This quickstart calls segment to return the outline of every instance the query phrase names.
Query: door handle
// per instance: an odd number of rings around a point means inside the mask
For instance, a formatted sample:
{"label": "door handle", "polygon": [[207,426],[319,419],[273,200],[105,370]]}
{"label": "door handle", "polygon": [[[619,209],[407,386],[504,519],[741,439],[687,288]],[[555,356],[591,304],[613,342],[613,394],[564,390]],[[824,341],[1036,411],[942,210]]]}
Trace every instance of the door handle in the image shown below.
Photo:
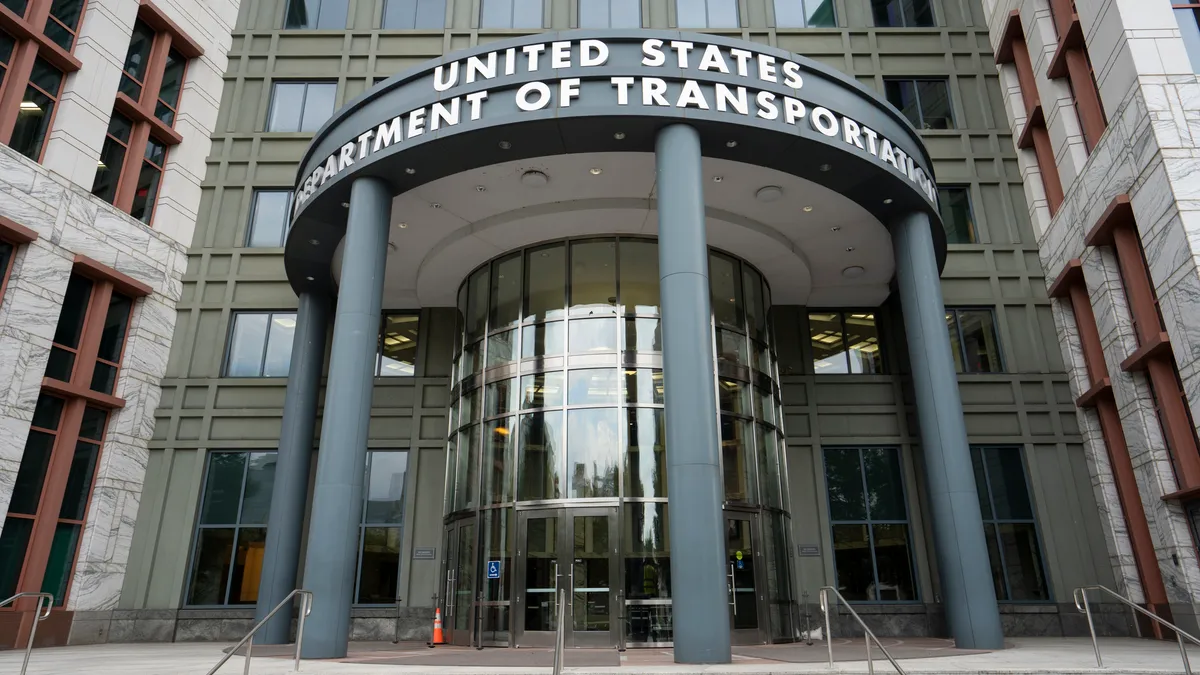
{"label": "door handle", "polygon": [[732,607],[733,615],[737,616],[736,591],[737,591],[736,582],[734,574],[734,564],[730,563],[730,572],[729,576],[730,580],[730,604]]}

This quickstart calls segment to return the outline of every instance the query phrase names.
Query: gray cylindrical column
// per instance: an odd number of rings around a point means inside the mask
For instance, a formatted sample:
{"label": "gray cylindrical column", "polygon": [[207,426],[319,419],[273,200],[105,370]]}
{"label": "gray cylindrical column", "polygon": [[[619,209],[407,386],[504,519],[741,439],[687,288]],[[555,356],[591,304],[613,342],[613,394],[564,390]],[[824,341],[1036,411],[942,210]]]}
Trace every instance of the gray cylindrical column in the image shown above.
{"label": "gray cylindrical column", "polygon": [[724,550],[723,486],[720,473],[719,444],[704,203],[699,135],[693,127],[677,124],[663,128],[656,138],[656,165],[659,223],[659,263],[662,317],[666,439],[675,661],[679,663],[727,663],[731,662],[729,608]]}
{"label": "gray cylindrical column", "polygon": [[[315,420],[320,381],[324,359],[330,301],[326,295],[309,292],[300,294],[287,384],[263,561],[256,611],[256,620],[260,620],[295,588],[312,455]],[[256,636],[256,641],[265,644],[287,644],[290,640],[291,611],[281,609]]]}
{"label": "gray cylindrical column", "polygon": [[390,190],[381,179],[366,177],[355,180],[352,186],[334,328],[319,454],[305,565],[304,586],[314,593],[312,613],[307,622],[302,657],[307,658],[340,658],[346,655],[357,559],[369,422],[380,319],[391,200]]}
{"label": "gray cylindrical column", "polygon": [[899,289],[914,385],[926,479],[926,495],[931,509],[935,548],[948,627],[959,649],[998,649],[1004,646],[996,596],[988,574],[990,564],[947,325],[929,216],[919,211],[894,221],[891,231],[895,253],[897,285]]}

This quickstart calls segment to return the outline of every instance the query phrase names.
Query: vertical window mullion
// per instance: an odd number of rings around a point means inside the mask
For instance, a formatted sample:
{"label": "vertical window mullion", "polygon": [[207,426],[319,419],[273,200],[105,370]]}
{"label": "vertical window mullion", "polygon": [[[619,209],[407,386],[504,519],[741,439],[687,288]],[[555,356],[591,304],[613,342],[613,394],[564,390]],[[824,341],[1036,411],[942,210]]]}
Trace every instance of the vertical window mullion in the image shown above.
{"label": "vertical window mullion", "polygon": [[304,117],[304,113],[308,100],[309,83],[305,81],[302,85],[302,90],[300,100],[300,109],[297,117],[295,129],[292,130],[296,132],[302,131]]}
{"label": "vertical window mullion", "polygon": [[263,338],[263,342],[257,372],[259,377],[265,377],[265,365],[267,357],[267,353],[270,342],[270,335],[274,312],[265,313],[267,319]]}
{"label": "vertical window mullion", "polygon": [[230,605],[232,585],[237,558],[242,528],[241,523],[250,462],[252,457],[252,452],[244,451],[245,459],[243,463],[243,473],[241,483],[238,492],[238,507],[234,525],[234,530],[229,569],[223,604]]}
{"label": "vertical window mullion", "polygon": [[999,531],[1000,519],[996,506],[987,460],[988,452],[998,450],[989,446],[978,447],[981,465],[991,513],[992,529],[999,558],[1001,584],[1004,594],[1004,600],[1010,600],[1012,595],[1007,572],[1007,563]]}

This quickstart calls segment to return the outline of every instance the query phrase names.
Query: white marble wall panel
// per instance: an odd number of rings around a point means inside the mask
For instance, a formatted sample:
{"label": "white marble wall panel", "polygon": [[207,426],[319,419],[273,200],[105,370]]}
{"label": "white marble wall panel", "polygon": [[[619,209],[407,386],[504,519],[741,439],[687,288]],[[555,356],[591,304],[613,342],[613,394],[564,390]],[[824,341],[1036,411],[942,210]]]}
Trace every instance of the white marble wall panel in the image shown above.
{"label": "white marble wall panel", "polygon": [[67,606],[74,610],[105,610],[115,607],[124,575],[148,456],[147,445],[153,431],[153,414],[161,397],[159,383],[165,372],[186,259],[186,248],[172,236],[149,227],[99,201],[71,181],[11,152],[7,147],[0,147],[0,214],[38,232],[38,240],[20,249],[0,310],[0,524],[6,514],[75,254],[88,256],[152,287],[153,294],[136,302],[129,327],[123,364],[115,393],[127,403],[110,416]]}

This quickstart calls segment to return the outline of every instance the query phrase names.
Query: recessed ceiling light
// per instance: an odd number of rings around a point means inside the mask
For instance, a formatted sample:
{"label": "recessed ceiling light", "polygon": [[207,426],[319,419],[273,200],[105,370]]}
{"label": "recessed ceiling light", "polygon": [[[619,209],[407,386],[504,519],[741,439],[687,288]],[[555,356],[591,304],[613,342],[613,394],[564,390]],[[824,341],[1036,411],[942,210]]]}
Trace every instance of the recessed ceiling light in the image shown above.
{"label": "recessed ceiling light", "polygon": [[442,204],[438,203],[435,202],[430,204],[430,208],[431,207],[435,209],[440,209]]}
{"label": "recessed ceiling light", "polygon": [[842,270],[842,276],[846,278],[856,278],[860,277],[865,273],[865,269],[861,266],[850,266]]}
{"label": "recessed ceiling light", "polygon": [[729,148],[733,148],[737,146],[738,142],[735,140],[728,140],[725,145]]}
{"label": "recessed ceiling light", "polygon": [[349,202],[342,202],[341,204],[343,208],[349,208],[350,205]]}
{"label": "recessed ceiling light", "polygon": [[723,176],[717,175],[718,176],[713,176],[712,181],[716,183],[719,183],[723,181]]}
{"label": "recessed ceiling light", "polygon": [[837,232],[841,230],[841,226],[833,226],[829,229],[833,232]]}
{"label": "recessed ceiling light", "polygon": [[409,225],[405,222],[401,222],[397,224],[397,227],[401,229],[406,229]]}
{"label": "recessed ceiling light", "polygon": [[520,177],[521,184],[531,187],[540,187],[546,185],[548,182],[548,175],[542,172],[535,170],[530,170],[522,173]]}
{"label": "recessed ceiling light", "polygon": [[885,205],[890,204],[892,204],[894,200],[891,198],[886,198],[882,201]]}
{"label": "recessed ceiling light", "polygon": [[590,174],[593,175],[600,175],[603,173],[603,169],[596,167],[594,167],[590,169]]}
{"label": "recessed ceiling light", "polygon": [[476,188],[477,192],[485,192],[487,188],[486,187],[481,185],[477,185]]}
{"label": "recessed ceiling light", "polygon": [[845,248],[846,252],[853,252],[855,249],[855,247],[851,246],[849,246]]}
{"label": "recessed ceiling light", "polygon": [[512,144],[508,141],[501,141],[498,143],[498,147],[503,150],[510,149]]}
{"label": "recessed ceiling light", "polygon": [[409,167],[405,169],[405,172],[410,175],[415,174],[415,172],[416,172],[414,168]]}
{"label": "recessed ceiling light", "polygon": [[319,246],[321,242],[317,239],[311,239],[310,238],[309,243],[314,246]]}
{"label": "recessed ceiling light", "polygon": [[812,212],[814,207],[810,205],[807,205],[803,207],[803,211],[807,213],[808,212]]}
{"label": "recessed ceiling light", "polygon": [[627,135],[623,132],[615,132],[613,135],[616,140],[623,140],[626,136]]}
{"label": "recessed ceiling light", "polygon": [[310,282],[314,281],[316,279],[312,276],[306,276],[305,279]]}
{"label": "recessed ceiling light", "polygon": [[547,252],[542,252],[538,255],[543,258],[547,258],[549,257],[549,253]]}
{"label": "recessed ceiling light", "polygon": [[827,172],[831,170],[831,165],[827,163],[826,163],[819,165],[819,170],[823,172]]}
{"label": "recessed ceiling light", "polygon": [[783,194],[782,188],[778,186],[764,186],[756,192],[756,199],[761,202],[768,203],[779,200]]}

